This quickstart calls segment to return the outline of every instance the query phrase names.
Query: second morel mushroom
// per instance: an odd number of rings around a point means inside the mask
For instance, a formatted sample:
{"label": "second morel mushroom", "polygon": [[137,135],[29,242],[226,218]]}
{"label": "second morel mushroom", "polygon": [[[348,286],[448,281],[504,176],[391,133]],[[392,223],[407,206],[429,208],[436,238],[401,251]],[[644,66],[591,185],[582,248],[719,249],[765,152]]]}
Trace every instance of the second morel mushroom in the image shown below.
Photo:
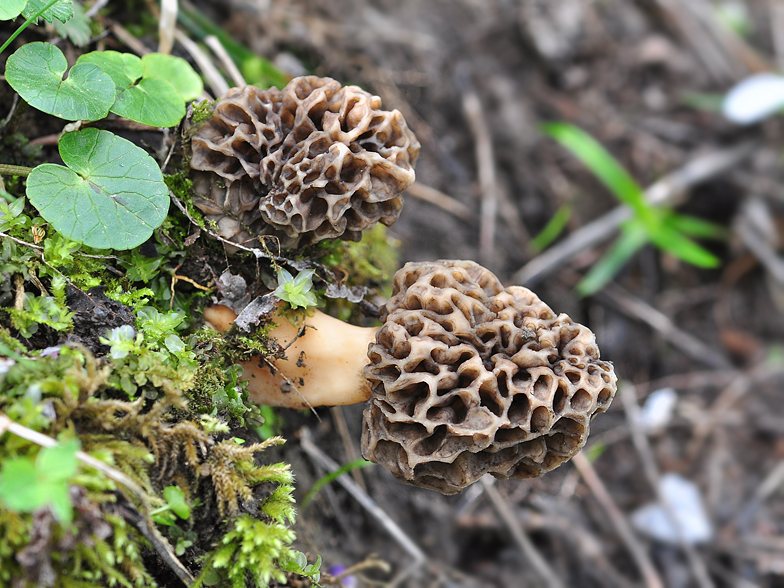
{"label": "second morel mushroom", "polygon": [[[564,314],[557,315],[528,288],[503,286],[493,273],[469,260],[407,263],[394,277],[394,294],[382,309],[383,325],[377,329],[361,329],[319,313],[305,322],[311,326],[299,332],[280,317],[271,333],[287,346],[287,361],[275,363],[276,373],[260,360],[244,364],[252,398],[257,402],[288,406],[347,404],[369,399],[363,417],[362,454],[368,459],[387,467],[399,480],[452,495],[488,473],[500,478],[526,478],[539,476],[573,457],[585,445],[592,417],[608,408],[617,388],[611,363],[600,360],[594,334]],[[223,306],[205,310],[205,318],[220,330],[228,329],[234,313]]]}
{"label": "second morel mushroom", "polygon": [[191,166],[197,205],[205,214],[207,219],[216,223],[221,237],[237,243],[254,244],[261,235],[276,235],[283,247],[295,247],[335,238],[358,240],[363,230],[378,222],[389,226],[397,220],[402,207],[401,193],[414,182],[414,165],[421,147],[399,111],[381,111],[381,99],[355,86],[342,86],[333,79],[308,76],[295,78],[283,89],[261,90],[252,86],[234,88],[216,102],[211,116],[193,131],[191,142]]}

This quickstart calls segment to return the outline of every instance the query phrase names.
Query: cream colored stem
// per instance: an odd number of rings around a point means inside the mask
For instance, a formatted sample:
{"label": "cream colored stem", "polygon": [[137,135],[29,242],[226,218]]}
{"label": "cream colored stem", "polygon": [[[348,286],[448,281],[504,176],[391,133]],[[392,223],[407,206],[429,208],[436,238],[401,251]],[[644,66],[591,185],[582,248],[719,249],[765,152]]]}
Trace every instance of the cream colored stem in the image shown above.
{"label": "cream colored stem", "polygon": [[[266,361],[260,357],[241,363],[251,400],[259,404],[299,409],[322,405],[332,406],[362,402],[370,398],[370,386],[362,373],[368,361],[367,352],[369,344],[374,342],[377,328],[363,328],[347,324],[316,310],[314,316],[304,319],[305,328],[293,326],[286,318],[279,315],[273,317],[276,325],[269,333],[285,351],[285,358]],[[204,320],[218,331],[228,331],[237,316],[228,306],[216,305],[204,309]]]}

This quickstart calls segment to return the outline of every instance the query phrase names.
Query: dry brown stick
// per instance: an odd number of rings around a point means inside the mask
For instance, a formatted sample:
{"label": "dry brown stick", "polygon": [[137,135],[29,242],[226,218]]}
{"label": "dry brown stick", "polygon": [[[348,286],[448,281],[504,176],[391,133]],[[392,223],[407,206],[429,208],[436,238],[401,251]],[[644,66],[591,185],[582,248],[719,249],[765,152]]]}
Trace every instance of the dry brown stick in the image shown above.
{"label": "dry brown stick", "polygon": [[480,480],[489,499],[496,513],[508,530],[525,558],[549,588],[562,588],[564,584],[552,569],[524,531],[508,504],[500,494],[494,484],[494,479],[488,475],[484,475]]}
{"label": "dry brown stick", "polygon": [[691,334],[681,329],[667,316],[638,298],[633,296],[618,286],[610,283],[599,295],[599,300],[606,299],[610,301],[613,307],[617,308],[626,314],[643,322],[651,327],[674,346],[687,354],[695,360],[709,367],[720,369],[728,369],[732,367],[731,362],[719,351],[712,348]]}
{"label": "dry brown stick", "polygon": [[631,554],[644,580],[646,588],[664,588],[664,584],[643,546],[637,538],[627,520],[617,506],[603,483],[597,474],[588,458],[581,451],[572,460],[579,473],[607,515],[611,523]]}
{"label": "dry brown stick", "polygon": [[768,8],[770,16],[770,31],[775,51],[776,61],[779,71],[784,71],[784,5],[778,0],[769,0],[768,4]]}
{"label": "dry brown stick", "polygon": [[764,363],[748,371],[738,373],[720,393],[709,409],[707,417],[696,425],[692,439],[688,445],[685,453],[687,460],[692,461],[696,458],[703,444],[714,428],[720,421],[723,414],[728,410],[760,382],[775,377],[781,377],[784,372],[782,368],[774,369]]}
{"label": "dry brown stick", "polygon": [[[588,249],[612,237],[622,223],[632,218],[633,212],[626,206],[619,206],[603,216],[585,225],[565,239],[533,259],[515,273],[513,280],[515,284],[530,285],[561,267],[570,259]],[[749,141],[698,156],[649,187],[645,192],[646,199],[652,206],[672,205],[691,188],[726,171],[741,162],[753,152],[758,143]]]}
{"label": "dry brown stick", "polygon": [[215,98],[222,96],[228,91],[229,87],[227,83],[209,58],[196,43],[178,29],[175,32],[175,38],[191,56],[194,60],[209,84]]}
{"label": "dry brown stick", "polygon": [[626,384],[620,388],[620,392],[627,418],[628,425],[634,446],[640,458],[642,467],[648,482],[657,497],[672,525],[677,531],[680,547],[684,552],[693,576],[701,588],[713,588],[714,584],[708,574],[706,566],[692,545],[685,540],[681,526],[676,517],[673,507],[668,498],[661,490],[661,479],[654,455],[644,431],[638,424],[640,420],[640,413],[634,386]]}
{"label": "dry brown stick", "polygon": [[475,217],[474,212],[468,207],[461,202],[436,189],[418,182],[414,182],[406,191],[410,195],[435,205],[465,221],[472,221]]}
{"label": "dry brown stick", "polygon": [[161,8],[159,18],[159,41],[158,52],[164,54],[170,54],[174,44],[176,26],[178,9],[178,0],[161,0]]}
{"label": "dry brown stick", "polygon": [[[354,440],[350,434],[343,410],[343,406],[333,406],[330,410],[344,446],[348,460],[351,462],[357,461],[360,457],[356,450]],[[356,468],[351,471],[352,476],[363,491],[367,492],[367,487],[361,472],[361,468]]]}
{"label": "dry brown stick", "polygon": [[733,68],[729,63],[733,60],[725,55],[722,47],[717,45],[702,21],[689,4],[691,0],[656,0],[657,5],[668,15],[670,21],[679,31],[684,42],[691,46],[692,50],[715,82],[724,84],[734,81],[737,77]]}
{"label": "dry brown stick", "polygon": [[[559,533],[569,542],[574,544],[582,557],[597,567],[595,573],[607,587],[628,588],[634,588],[634,583],[619,572],[610,560],[611,556],[605,544],[586,527],[578,522],[575,511],[568,507],[577,504],[569,498],[565,500],[557,499],[537,493],[533,493],[528,501],[538,510],[528,509],[524,510],[525,529],[529,532],[540,530],[546,530]],[[573,470],[574,476],[579,479],[579,474]],[[564,501],[569,506],[564,510]]]}
{"label": "dry brown stick", "polygon": [[480,203],[479,259],[482,265],[491,268],[494,264],[494,246],[498,205],[498,200],[495,165],[491,134],[485,118],[481,102],[478,96],[468,83],[464,83],[463,110],[472,133],[474,140],[480,190]]}
{"label": "dry brown stick", "polygon": [[121,25],[117,23],[113,23],[111,26],[112,33],[123,43],[135,53],[140,56],[142,56],[152,52],[152,51],[126,29]]}
{"label": "dry brown stick", "polygon": [[[342,485],[360,504],[364,508],[368,511],[415,561],[419,565],[427,559],[426,555],[416,544],[389,516],[381,507],[348,476],[339,476],[336,481]],[[303,429],[300,442],[302,449],[319,465],[330,472],[338,470],[340,466],[314,444],[307,429]]]}
{"label": "dry brown stick", "polygon": [[246,82],[243,76],[219,39],[214,35],[208,35],[204,40],[205,44],[211,49],[220,62],[226,72],[235,86],[245,86]]}
{"label": "dry brown stick", "polygon": [[[168,543],[148,520],[151,509],[145,492],[136,482],[115,468],[82,451],[77,451],[75,455],[79,461],[97,470],[110,479],[129,490],[142,504],[145,512],[141,513],[150,536],[148,537],[156,551],[183,583],[189,585],[193,582],[193,578],[188,571],[179,561]],[[4,414],[0,412],[0,435],[7,431],[19,437],[43,447],[53,447],[58,444],[55,439],[17,423]]]}

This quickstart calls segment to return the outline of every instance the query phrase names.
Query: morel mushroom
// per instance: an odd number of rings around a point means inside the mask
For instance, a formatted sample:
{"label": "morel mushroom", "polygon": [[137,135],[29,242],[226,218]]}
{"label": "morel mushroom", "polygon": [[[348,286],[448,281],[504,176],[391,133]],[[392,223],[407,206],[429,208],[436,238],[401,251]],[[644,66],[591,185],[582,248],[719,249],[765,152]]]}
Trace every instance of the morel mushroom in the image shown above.
{"label": "morel mushroom", "polygon": [[414,182],[414,165],[421,147],[399,111],[381,111],[381,99],[355,86],[343,87],[333,79],[309,76],[295,78],[282,89],[261,90],[252,86],[234,88],[215,103],[213,113],[193,134],[191,142],[195,203],[211,221],[216,221],[221,237],[238,243],[253,244],[260,235],[276,235],[284,247],[295,247],[335,238],[358,240],[363,230],[378,222],[389,226],[397,220],[402,208],[402,192]]}
{"label": "morel mushroom", "polygon": [[[537,477],[573,457],[584,446],[592,417],[607,409],[616,391],[616,377],[609,362],[601,361],[593,333],[564,314],[557,315],[529,289],[514,286],[505,288],[491,272],[469,260],[407,263],[394,277],[394,294],[382,310],[383,325],[378,329],[360,329],[319,314],[308,321],[319,330],[308,329],[286,353],[291,359],[277,366],[311,404],[345,404],[369,398],[363,418],[362,453],[368,459],[387,467],[399,480],[452,495],[487,473],[503,479]],[[305,404],[296,392],[270,385],[273,375],[263,363],[251,362],[245,365],[252,396],[257,402],[299,407]],[[282,321],[271,333],[289,342],[297,331]],[[214,322],[218,328],[228,328],[233,312],[208,308],[207,319],[218,312],[230,315]],[[329,385],[329,394],[318,390],[311,395],[310,386]],[[299,372],[297,363],[305,363],[310,373]],[[364,345],[368,356],[354,357]]]}

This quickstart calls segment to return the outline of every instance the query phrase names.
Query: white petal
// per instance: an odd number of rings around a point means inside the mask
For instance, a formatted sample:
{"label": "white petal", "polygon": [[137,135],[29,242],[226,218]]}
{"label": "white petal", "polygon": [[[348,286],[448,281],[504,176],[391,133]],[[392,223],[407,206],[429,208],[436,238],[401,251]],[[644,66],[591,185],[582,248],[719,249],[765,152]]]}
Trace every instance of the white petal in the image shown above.
{"label": "white petal", "polygon": [[744,125],[755,123],[780,110],[784,104],[784,77],[770,73],[758,73],[744,80],[731,89],[726,96],[723,105],[723,114],[731,121],[737,124]]}
{"label": "white petal", "polygon": [[660,491],[671,507],[672,518],[661,503],[653,503],[642,507],[633,512],[631,519],[634,526],[640,531],[664,543],[678,544],[681,537],[689,544],[704,543],[711,540],[713,536],[713,529],[704,508],[699,489],[689,480],[677,474],[669,473],[661,476]]}

